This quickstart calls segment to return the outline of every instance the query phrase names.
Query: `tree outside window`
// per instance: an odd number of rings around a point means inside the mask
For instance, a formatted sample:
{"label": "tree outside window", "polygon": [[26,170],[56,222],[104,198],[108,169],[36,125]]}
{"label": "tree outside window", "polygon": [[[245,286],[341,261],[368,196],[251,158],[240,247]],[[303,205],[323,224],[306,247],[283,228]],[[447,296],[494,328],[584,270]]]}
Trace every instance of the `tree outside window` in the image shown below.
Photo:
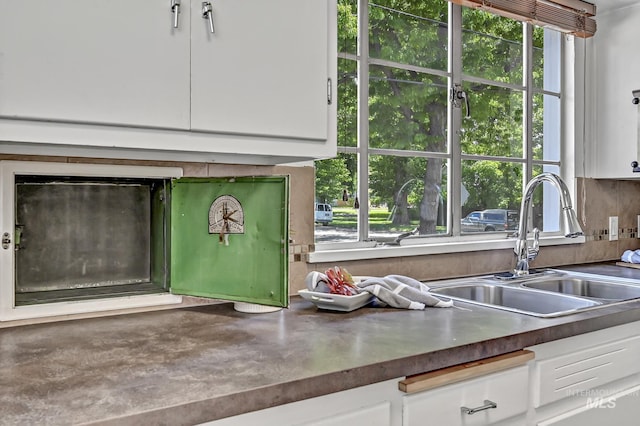
{"label": "tree outside window", "polygon": [[[334,204],[334,220],[330,227],[316,228],[316,242],[344,242],[371,239],[390,244],[397,243],[399,238],[422,236],[458,236],[470,232],[461,223],[468,214],[489,209],[519,210],[524,179],[541,172],[559,170],[560,88],[560,34],[478,10],[458,7],[443,0],[404,1],[379,0],[374,3],[354,0],[338,0],[338,154],[336,158],[316,162],[316,201]],[[553,230],[553,221],[542,223],[543,215],[554,216],[543,204],[554,204],[536,193],[534,219],[541,229]],[[452,99],[452,85],[458,81],[465,98]],[[367,31],[358,28],[358,13],[367,15]],[[367,122],[368,134],[358,134],[358,117]],[[365,209],[367,222],[358,224],[358,209]],[[358,104],[358,89],[365,90],[367,102]],[[367,41],[366,49],[358,49],[357,40]],[[362,73],[364,60],[369,73]],[[358,206],[356,199],[367,201]]]}

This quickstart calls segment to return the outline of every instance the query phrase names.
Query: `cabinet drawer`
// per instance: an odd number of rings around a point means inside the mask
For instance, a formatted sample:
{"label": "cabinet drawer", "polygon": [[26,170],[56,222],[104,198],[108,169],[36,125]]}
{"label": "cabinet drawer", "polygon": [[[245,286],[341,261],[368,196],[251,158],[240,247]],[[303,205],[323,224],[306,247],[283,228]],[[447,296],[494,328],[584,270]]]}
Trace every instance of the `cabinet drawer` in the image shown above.
{"label": "cabinet drawer", "polygon": [[582,392],[625,377],[640,371],[640,365],[637,361],[637,354],[640,349],[640,335],[599,346],[588,348],[572,353],[536,362],[533,370],[532,383],[534,407],[538,407]]}
{"label": "cabinet drawer", "polygon": [[[528,366],[521,366],[499,372],[417,393],[403,397],[403,426],[423,425],[427,424],[452,426],[459,425],[477,425],[494,423],[526,412],[528,397]],[[470,414],[463,413],[460,407],[475,408],[485,405],[485,400],[493,402],[498,406]]]}

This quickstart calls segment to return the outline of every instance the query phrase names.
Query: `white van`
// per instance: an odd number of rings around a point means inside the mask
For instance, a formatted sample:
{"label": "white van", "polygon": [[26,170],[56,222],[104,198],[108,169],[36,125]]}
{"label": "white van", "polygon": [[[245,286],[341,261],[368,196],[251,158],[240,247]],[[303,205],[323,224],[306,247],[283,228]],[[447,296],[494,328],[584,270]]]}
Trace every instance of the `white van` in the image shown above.
{"label": "white van", "polygon": [[326,226],[333,220],[333,211],[331,205],[323,203],[315,203],[315,211],[314,218],[316,223],[321,223]]}

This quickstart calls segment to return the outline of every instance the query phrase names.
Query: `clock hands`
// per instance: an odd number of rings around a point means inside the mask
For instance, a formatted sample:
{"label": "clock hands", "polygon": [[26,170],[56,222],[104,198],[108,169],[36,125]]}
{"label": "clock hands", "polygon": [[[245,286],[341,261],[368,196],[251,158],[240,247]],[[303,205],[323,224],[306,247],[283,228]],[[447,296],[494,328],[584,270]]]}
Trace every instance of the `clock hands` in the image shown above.
{"label": "clock hands", "polygon": [[219,233],[219,240],[221,244],[228,245],[228,235],[234,233],[244,234],[244,212],[242,206],[239,201],[230,195],[221,195],[212,204],[209,211],[209,233]]}
{"label": "clock hands", "polygon": [[230,232],[229,221],[236,223],[240,223],[232,217],[238,210],[237,209],[230,212],[228,210],[227,204],[225,201],[222,208],[222,216],[223,224],[221,228],[219,238],[219,242],[228,245],[228,232]]}
{"label": "clock hands", "polygon": [[230,216],[232,216],[239,210],[233,210],[232,212],[228,213],[223,212],[223,219],[226,220],[230,220],[235,222],[237,223],[239,222],[235,219]]}

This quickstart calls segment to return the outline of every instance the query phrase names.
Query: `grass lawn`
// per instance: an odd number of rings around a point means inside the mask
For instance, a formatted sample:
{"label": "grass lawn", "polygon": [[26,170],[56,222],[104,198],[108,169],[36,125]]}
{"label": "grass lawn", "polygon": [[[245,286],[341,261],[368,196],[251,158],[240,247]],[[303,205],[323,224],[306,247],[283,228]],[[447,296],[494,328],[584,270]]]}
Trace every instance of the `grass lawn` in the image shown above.
{"label": "grass lawn", "polygon": [[[417,220],[408,225],[396,226],[392,225],[389,219],[390,213],[387,208],[369,208],[369,218],[370,230],[391,231],[406,232],[415,229],[419,224]],[[357,225],[357,214],[358,210],[351,207],[334,207],[333,214],[333,220],[330,225],[342,228],[351,228],[356,229]]]}

